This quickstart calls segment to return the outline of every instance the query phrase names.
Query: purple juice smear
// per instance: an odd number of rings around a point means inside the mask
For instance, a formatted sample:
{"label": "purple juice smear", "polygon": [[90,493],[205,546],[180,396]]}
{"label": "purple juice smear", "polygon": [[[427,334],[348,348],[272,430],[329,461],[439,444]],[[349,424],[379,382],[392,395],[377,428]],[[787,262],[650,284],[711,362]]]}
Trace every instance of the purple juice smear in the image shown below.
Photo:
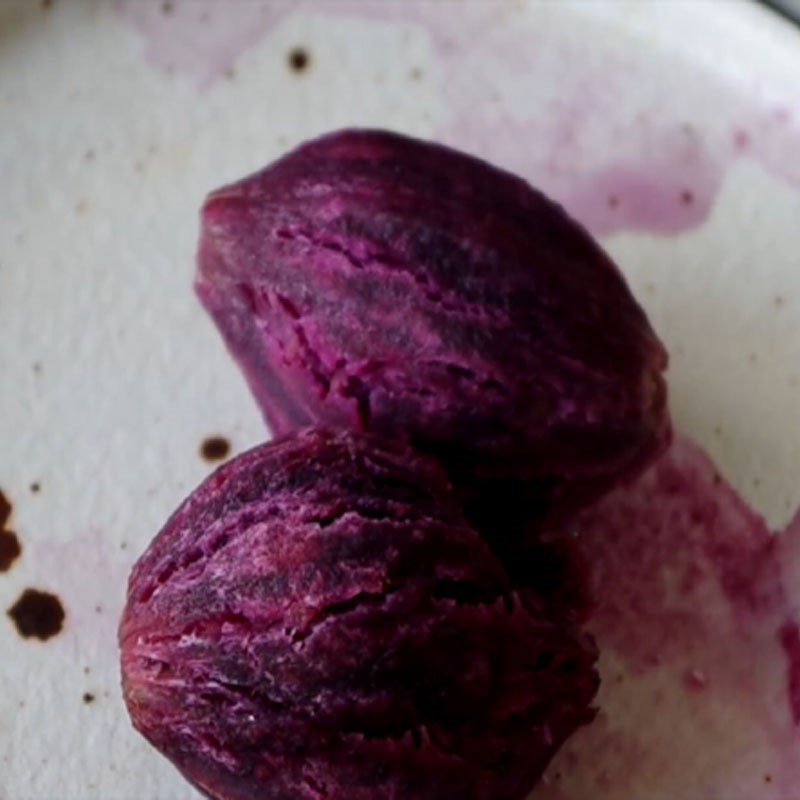
{"label": "purple juice smear", "polygon": [[796,521],[777,536],[720,476],[704,452],[687,440],[678,439],[667,453],[632,486],[620,489],[581,516],[576,525],[593,565],[598,608],[590,626],[600,646],[602,685],[598,701],[601,712],[596,722],[569,740],[533,796],[538,800],[795,800],[800,797],[800,637],[795,610],[800,544],[800,524]]}
{"label": "purple juice smear", "polygon": [[117,12],[141,33],[145,40],[145,56],[148,62],[169,74],[178,73],[189,75],[200,89],[206,89],[230,72],[242,54],[259,43],[264,36],[295,10],[297,0],[251,0],[237,4],[233,11],[217,0],[174,0],[168,3],[115,0],[114,5]]}
{"label": "purple juice smear", "polygon": [[[750,85],[722,80],[722,70],[695,70],[693,91],[703,94],[705,106],[715,109],[716,122],[695,121],[695,113],[674,99],[672,76],[682,63],[680,54],[656,52],[645,39],[620,58],[597,41],[577,44],[564,21],[534,26],[511,24],[504,3],[465,3],[455,19],[448,3],[376,2],[299,3],[294,0],[247,0],[232,15],[221,12],[218,0],[175,0],[168,4],[115,0],[115,10],[143,36],[147,62],[167,72],[187,75],[204,91],[229,74],[244,53],[257,46],[292,15],[326,16],[333,22],[358,19],[376,26],[413,25],[425,31],[436,53],[425,74],[439,84],[446,113],[437,127],[436,138],[512,170],[546,191],[596,235],[635,230],[670,236],[705,224],[729,170],[742,158],[752,160],[781,181],[800,188],[800,126],[791,109],[796,103],[794,89],[784,89],[768,99]],[[651,95],[642,92],[643,75],[662,104],[654,112]],[[525,100],[521,102],[515,87],[525,84]],[[553,75],[557,76],[558,92],[552,97]]]}

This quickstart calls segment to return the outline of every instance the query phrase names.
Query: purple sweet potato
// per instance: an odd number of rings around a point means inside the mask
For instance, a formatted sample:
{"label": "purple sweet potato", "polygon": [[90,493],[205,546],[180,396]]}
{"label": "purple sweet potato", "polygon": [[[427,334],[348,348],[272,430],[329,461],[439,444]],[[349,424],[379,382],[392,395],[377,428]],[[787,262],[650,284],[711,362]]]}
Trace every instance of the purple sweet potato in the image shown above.
{"label": "purple sweet potato", "polygon": [[594,644],[552,622],[531,594],[522,601],[476,531],[466,522],[439,466],[396,443],[386,444],[366,435],[315,429],[256,448],[219,468],[182,504],[133,569],[120,633],[124,696],[135,726],[211,799],[232,800],[522,800],[566,737],[594,716],[590,706],[597,688]]}
{"label": "purple sweet potato", "polygon": [[278,434],[309,424],[325,423],[404,439],[439,458],[464,494],[471,513],[482,522],[519,505],[539,517],[566,510],[642,469],[664,447],[669,436],[665,383],[666,354],[616,266],[583,229],[551,201],[517,177],[455,150],[386,132],[349,129],[307,143],[256,174],[212,193],[204,204],[196,289],[244,372],[271,428]]}

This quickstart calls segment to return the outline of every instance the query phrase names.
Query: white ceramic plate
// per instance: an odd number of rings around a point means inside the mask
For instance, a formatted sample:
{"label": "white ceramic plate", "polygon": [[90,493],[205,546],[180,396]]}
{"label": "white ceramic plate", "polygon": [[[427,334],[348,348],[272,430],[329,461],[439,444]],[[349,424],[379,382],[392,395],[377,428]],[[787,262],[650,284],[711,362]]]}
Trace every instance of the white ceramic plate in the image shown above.
{"label": "white ceramic plate", "polygon": [[[56,594],[66,613],[62,631],[45,640],[21,637],[11,617],[0,616],[0,799],[5,800],[184,800],[197,795],[129,726],[120,696],[115,636],[129,566],[177,503],[212,467],[197,451],[206,436],[223,435],[236,453],[267,437],[244,383],[191,291],[198,207],[206,191],[259,167],[302,139],[344,125],[377,125],[443,140],[517,170],[560,200],[598,235],[620,262],[672,354],[670,388],[677,429],[709,451],[728,480],[777,528],[790,520],[800,501],[800,34],[780,17],[749,2],[602,2],[292,2],[177,0],[170,2],[65,0],[37,3],[2,0],[0,18],[0,487],[14,507],[10,521],[23,553],[0,577],[0,608],[10,608],[28,587]],[[637,743],[649,772],[610,735],[561,758],[539,796],[564,800],[797,800],[800,790],[765,771],[773,744],[757,730],[752,741],[715,732],[715,742],[699,742],[694,724],[663,728],[663,712],[638,692],[631,715],[653,732]],[[755,687],[772,701],[784,692],[784,662],[775,661],[775,682]],[[651,757],[683,737],[674,759]]]}

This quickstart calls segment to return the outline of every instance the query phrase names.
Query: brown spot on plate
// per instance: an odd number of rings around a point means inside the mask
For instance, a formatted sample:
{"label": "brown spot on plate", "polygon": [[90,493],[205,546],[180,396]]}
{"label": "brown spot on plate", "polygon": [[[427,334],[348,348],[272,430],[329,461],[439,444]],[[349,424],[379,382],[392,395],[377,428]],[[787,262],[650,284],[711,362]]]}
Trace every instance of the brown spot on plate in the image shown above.
{"label": "brown spot on plate", "polygon": [[62,630],[65,617],[65,613],[60,600],[57,596],[51,593],[29,588],[25,590],[16,602],[7,612],[14,623],[20,635],[24,638],[36,638],[42,641],[47,640],[56,635]]}
{"label": "brown spot on plate", "polygon": [[165,0],[162,4],[161,9],[164,14],[167,15],[171,14],[174,10],[174,3],[169,0]]}
{"label": "brown spot on plate", "polygon": [[693,204],[694,200],[694,194],[689,190],[684,190],[680,196],[681,203],[685,205],[689,205]]}
{"label": "brown spot on plate", "polygon": [[289,51],[287,59],[290,69],[296,73],[301,73],[307,70],[310,64],[310,55],[306,49],[298,46],[293,48]]}
{"label": "brown spot on plate", "polygon": [[8,570],[16,559],[21,555],[22,550],[18,538],[14,532],[7,530],[0,530],[0,572],[4,572]]}
{"label": "brown spot on plate", "polygon": [[11,514],[12,508],[11,504],[0,489],[0,529],[4,528]]}
{"label": "brown spot on plate", "polygon": [[30,491],[35,494],[35,493],[39,493],[41,489],[41,486],[39,482],[33,482],[30,486]]}
{"label": "brown spot on plate", "polygon": [[95,695],[91,693],[87,692],[83,694],[83,700],[84,704],[90,704],[94,702],[95,700]]}
{"label": "brown spot on plate", "polygon": [[225,437],[219,436],[209,436],[201,444],[200,449],[200,453],[203,458],[208,461],[218,461],[227,457],[230,452],[231,447],[230,443]]}

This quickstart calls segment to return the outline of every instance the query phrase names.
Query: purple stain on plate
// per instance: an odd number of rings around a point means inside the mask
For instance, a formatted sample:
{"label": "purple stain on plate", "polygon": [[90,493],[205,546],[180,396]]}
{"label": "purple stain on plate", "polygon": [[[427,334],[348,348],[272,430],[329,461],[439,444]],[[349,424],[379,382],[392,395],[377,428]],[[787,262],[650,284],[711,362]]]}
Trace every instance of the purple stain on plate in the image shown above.
{"label": "purple stain on plate", "polygon": [[[696,228],[706,222],[728,169],[742,156],[752,159],[778,178],[800,188],[800,128],[790,112],[791,102],[767,102],[748,89],[718,81],[713,75],[696,70],[695,93],[704,93],[723,116],[713,130],[695,130],[687,115],[677,116],[677,104],[653,110],[652,91],[674,97],[671,79],[676,69],[688,69],[670,53],[628,51],[621,55],[601,44],[591,49],[576,41],[571,29],[548,18],[535,27],[523,23],[523,9],[486,3],[464,5],[455,23],[449,4],[342,2],[328,5],[258,0],[237,4],[236,14],[221,14],[216,0],[172,1],[168,14],[160,4],[116,0],[116,9],[144,35],[147,60],[164,71],[188,74],[204,90],[229,73],[240,55],[260,42],[288,16],[298,12],[344,19],[360,19],[372,25],[413,25],[423,30],[430,38],[435,54],[434,82],[446,87],[447,111],[437,133],[444,142],[479,155],[519,173],[559,201],[597,236],[632,230],[669,235]],[[647,73],[655,83],[655,89],[643,94],[641,76]],[[486,107],[508,84],[511,98]],[[558,72],[559,92],[552,92],[552,75]],[[520,96],[523,75],[529,90]],[[720,95],[729,95],[730,102],[721,105]]]}
{"label": "purple stain on plate", "polygon": [[634,800],[638,798],[723,797],[727,800],[787,800],[800,782],[800,634],[795,613],[800,582],[800,521],[775,535],[720,475],[706,454],[690,441],[678,439],[667,454],[631,486],[617,490],[579,518],[576,527],[593,565],[597,608],[591,627],[600,648],[602,685],[598,703],[602,711],[595,723],[571,739],[548,771],[548,781],[533,794],[539,800]]}
{"label": "purple stain on plate", "polygon": [[169,73],[176,72],[190,76],[201,89],[207,89],[231,70],[242,53],[259,43],[268,32],[277,26],[301,4],[295,0],[251,0],[236,4],[235,9],[226,8],[217,0],[175,0],[167,4],[129,0],[116,0],[115,7],[118,13],[135,27],[145,39],[145,55],[149,63]]}
{"label": "purple stain on plate", "polygon": [[800,724],[800,629],[796,621],[792,620],[785,623],[779,632],[780,643],[784,650],[789,663],[789,696],[792,713],[795,724]]}
{"label": "purple stain on plate", "polygon": [[[666,163],[616,166],[587,175],[585,182],[572,193],[562,198],[566,208],[596,234],[604,235],[623,230],[646,230],[656,233],[677,233],[700,225],[706,219],[719,186],[718,176],[710,170],[691,171],[688,164],[683,170],[675,170],[674,166]],[[616,203],[603,203],[604,198],[616,197]],[[682,188],[689,185],[692,189]]]}

